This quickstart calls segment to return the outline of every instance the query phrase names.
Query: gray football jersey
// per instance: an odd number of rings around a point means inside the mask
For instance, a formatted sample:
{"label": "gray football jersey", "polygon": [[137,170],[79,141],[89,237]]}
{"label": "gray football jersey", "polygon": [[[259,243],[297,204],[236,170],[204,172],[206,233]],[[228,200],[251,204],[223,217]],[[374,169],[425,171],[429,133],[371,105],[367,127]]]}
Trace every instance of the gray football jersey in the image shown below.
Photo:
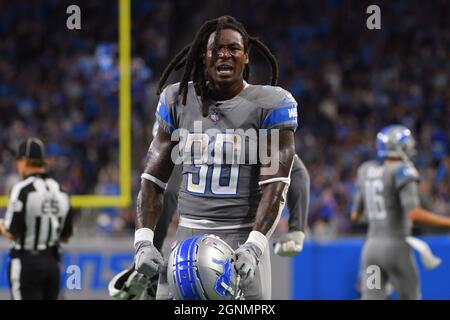
{"label": "gray football jersey", "polygon": [[375,161],[367,161],[358,169],[357,186],[361,192],[365,213],[367,214],[369,225],[368,237],[383,237],[402,238],[411,235],[412,223],[402,208],[399,195],[401,188],[411,181],[419,181],[419,175],[415,167],[410,163],[401,162],[401,161],[385,164]]}
{"label": "gray football jersey", "polygon": [[297,103],[290,93],[279,87],[252,85],[248,84],[238,95],[229,100],[210,103],[208,117],[202,117],[200,99],[196,94],[192,83],[190,82],[186,105],[182,105],[181,98],[178,94],[179,83],[169,86],[162,92],[156,113],[160,125],[165,131],[181,138],[180,147],[183,161],[183,177],[179,194],[179,214],[188,219],[213,221],[218,224],[241,225],[253,222],[261,196],[261,190],[259,186],[260,164],[257,154],[256,146],[261,142],[258,129],[291,129],[295,131],[297,127]]}

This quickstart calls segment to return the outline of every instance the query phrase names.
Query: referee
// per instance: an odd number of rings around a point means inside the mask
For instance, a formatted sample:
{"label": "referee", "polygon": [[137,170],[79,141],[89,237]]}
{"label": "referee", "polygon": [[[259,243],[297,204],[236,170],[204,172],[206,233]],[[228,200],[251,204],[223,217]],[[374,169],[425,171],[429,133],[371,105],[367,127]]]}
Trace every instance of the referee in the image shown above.
{"label": "referee", "polygon": [[59,242],[67,242],[72,233],[72,216],[68,194],[62,191],[59,184],[45,173],[46,167],[44,144],[38,139],[30,138],[19,145],[16,160],[17,169],[23,180],[14,185],[12,189],[8,206],[4,220],[0,220],[0,234],[12,241],[11,246],[9,272],[9,281],[12,299],[35,300],[56,300],[58,297],[60,280],[59,261]]}

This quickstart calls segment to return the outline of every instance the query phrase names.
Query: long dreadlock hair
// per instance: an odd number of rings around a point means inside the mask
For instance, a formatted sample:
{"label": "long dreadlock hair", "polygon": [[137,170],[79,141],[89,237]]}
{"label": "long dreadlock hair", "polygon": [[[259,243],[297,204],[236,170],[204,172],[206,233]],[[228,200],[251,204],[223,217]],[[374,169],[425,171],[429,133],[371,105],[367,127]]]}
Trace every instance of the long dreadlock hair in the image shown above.
{"label": "long dreadlock hair", "polygon": [[[218,52],[218,44],[222,29],[231,29],[235,30],[241,34],[244,42],[244,51],[248,54],[251,44],[259,50],[269,63],[271,68],[271,85],[276,85],[278,78],[278,64],[276,59],[267,46],[258,39],[249,35],[241,23],[231,16],[226,15],[208,21],[203,24],[197,32],[193,41],[176,54],[176,55],[169,63],[162,74],[157,87],[157,93],[159,96],[164,85],[171,73],[184,67],[184,71],[180,83],[179,92],[182,96],[182,104],[186,105],[188,86],[188,82],[192,79],[197,96],[201,96],[202,106],[202,113],[204,117],[208,115],[208,92],[205,66],[204,61],[208,39],[211,34],[215,31],[214,45],[212,51],[212,60],[214,64],[217,60]],[[250,74],[250,66],[246,63],[243,76],[244,80],[248,81]]]}

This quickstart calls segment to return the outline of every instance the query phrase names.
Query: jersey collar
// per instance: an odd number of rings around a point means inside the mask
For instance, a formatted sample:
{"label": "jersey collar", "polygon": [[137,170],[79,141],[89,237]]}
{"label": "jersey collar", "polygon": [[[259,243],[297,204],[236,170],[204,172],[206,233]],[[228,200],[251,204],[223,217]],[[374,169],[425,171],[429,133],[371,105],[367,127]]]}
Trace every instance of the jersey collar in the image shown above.
{"label": "jersey collar", "polygon": [[241,96],[247,88],[250,85],[244,80],[243,79],[244,84],[244,88],[235,96],[233,98],[226,100],[218,101],[214,101],[213,99],[213,104],[220,105],[226,103],[230,101],[232,101],[237,98]]}
{"label": "jersey collar", "polygon": [[26,179],[30,177],[34,176],[34,177],[47,178],[49,177],[47,173],[33,173],[31,174],[30,174],[24,177],[24,179]]}

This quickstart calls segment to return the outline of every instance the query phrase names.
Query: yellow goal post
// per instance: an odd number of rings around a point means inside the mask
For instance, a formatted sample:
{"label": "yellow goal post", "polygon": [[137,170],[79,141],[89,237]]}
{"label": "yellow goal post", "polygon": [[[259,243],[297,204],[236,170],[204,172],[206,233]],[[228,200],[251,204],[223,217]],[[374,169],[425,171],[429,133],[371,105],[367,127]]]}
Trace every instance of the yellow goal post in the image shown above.
{"label": "yellow goal post", "polygon": [[[131,203],[131,86],[130,88],[131,68],[131,0],[118,0],[119,10],[118,22],[119,24],[119,66],[120,70],[119,89],[119,181],[120,193],[118,196],[100,195],[93,195],[89,194],[83,195],[71,195],[71,203],[74,208],[122,207],[128,207]],[[0,207],[6,207],[8,203],[8,197],[4,195],[0,195]]]}

